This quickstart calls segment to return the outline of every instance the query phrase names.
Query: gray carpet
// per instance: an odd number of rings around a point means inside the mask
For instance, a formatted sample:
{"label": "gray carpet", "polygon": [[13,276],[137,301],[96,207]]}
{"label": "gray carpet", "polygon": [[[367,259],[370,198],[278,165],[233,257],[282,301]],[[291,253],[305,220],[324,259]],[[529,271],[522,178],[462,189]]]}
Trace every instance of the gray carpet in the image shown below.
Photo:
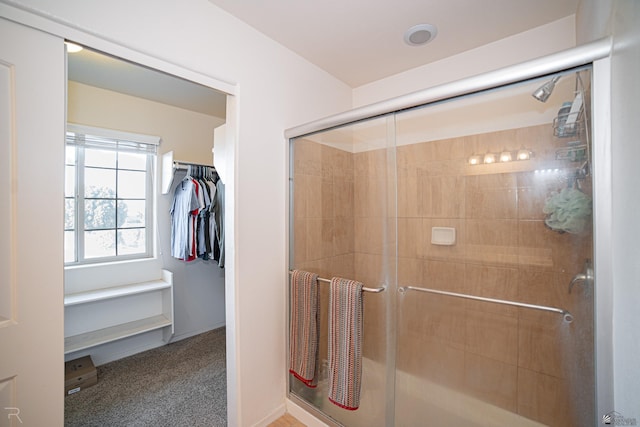
{"label": "gray carpet", "polygon": [[225,355],[225,328],[221,328],[103,365],[98,367],[98,384],[65,398],[65,426],[109,427],[114,426],[196,426],[219,427],[226,426],[226,378]]}

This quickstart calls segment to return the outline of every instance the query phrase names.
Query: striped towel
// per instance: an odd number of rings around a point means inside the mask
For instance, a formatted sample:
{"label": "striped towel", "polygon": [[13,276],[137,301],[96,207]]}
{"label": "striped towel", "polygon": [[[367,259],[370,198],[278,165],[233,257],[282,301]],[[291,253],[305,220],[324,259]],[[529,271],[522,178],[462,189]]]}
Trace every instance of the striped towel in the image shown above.
{"label": "striped towel", "polygon": [[330,285],[328,358],[329,362],[329,385],[328,396],[331,402],[342,408],[350,410],[358,409],[359,405],[362,373],[362,351],[363,305],[362,289],[363,284],[357,281],[333,277]]}
{"label": "striped towel", "polygon": [[319,300],[318,275],[313,273],[298,270],[294,270],[291,275],[291,293],[290,348],[290,359],[289,372],[309,387],[316,387],[317,383],[316,367],[318,363],[318,344],[320,324],[319,319]]}

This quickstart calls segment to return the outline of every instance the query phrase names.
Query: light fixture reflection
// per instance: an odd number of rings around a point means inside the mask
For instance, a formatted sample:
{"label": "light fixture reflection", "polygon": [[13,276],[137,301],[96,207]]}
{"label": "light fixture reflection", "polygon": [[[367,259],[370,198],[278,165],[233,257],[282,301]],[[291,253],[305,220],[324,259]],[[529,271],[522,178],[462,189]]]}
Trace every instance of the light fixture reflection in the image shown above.
{"label": "light fixture reflection", "polygon": [[517,159],[520,160],[529,160],[531,156],[531,152],[528,150],[522,149],[518,151],[517,155]]}
{"label": "light fixture reflection", "polygon": [[495,154],[491,153],[487,153],[484,157],[484,163],[487,164],[491,164],[496,162],[496,158]]}
{"label": "light fixture reflection", "polygon": [[517,151],[515,150],[511,151],[507,149],[499,153],[488,152],[483,154],[474,154],[468,158],[468,162],[470,165],[491,164],[499,162],[504,163],[514,161],[530,160],[534,153],[528,149],[523,148]]}
{"label": "light fixture reflection", "polygon": [[469,164],[474,165],[480,164],[482,161],[482,157],[478,155],[474,155],[469,158]]}

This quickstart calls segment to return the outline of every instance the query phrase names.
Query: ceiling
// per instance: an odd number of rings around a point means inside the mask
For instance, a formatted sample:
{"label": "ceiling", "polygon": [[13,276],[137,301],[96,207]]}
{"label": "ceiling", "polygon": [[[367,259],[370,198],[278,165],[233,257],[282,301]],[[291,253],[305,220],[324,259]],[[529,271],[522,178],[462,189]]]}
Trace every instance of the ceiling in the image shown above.
{"label": "ceiling", "polygon": [[[354,88],[379,79],[457,54],[574,14],[580,0],[360,0],[326,0],[320,1],[302,0],[208,0],[220,7]],[[70,80],[147,99],[222,118],[226,117],[226,95],[213,89],[85,48],[81,53],[68,54],[68,75]],[[408,27],[421,23],[430,23],[438,28],[437,36],[428,44],[421,46],[410,46],[404,43],[403,36]]]}
{"label": "ceiling", "polygon": [[[554,21],[575,14],[579,0],[336,0],[313,1],[309,0],[208,0],[275,40],[354,88],[409,69],[442,59]],[[410,46],[404,43],[403,34],[410,26],[427,22],[438,27],[437,36],[428,44],[421,46]]]}
{"label": "ceiling", "polygon": [[68,54],[68,78],[73,81],[146,99],[221,118],[226,118],[226,94],[211,88],[133,63],[85,48],[81,52]]}

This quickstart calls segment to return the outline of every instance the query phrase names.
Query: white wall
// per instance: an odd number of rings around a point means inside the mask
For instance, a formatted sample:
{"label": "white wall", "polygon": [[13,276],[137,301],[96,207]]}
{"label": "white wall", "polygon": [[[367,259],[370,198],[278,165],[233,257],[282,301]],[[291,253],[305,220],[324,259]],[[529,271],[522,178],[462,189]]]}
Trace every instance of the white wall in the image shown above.
{"label": "white wall", "polygon": [[614,5],[612,27],[614,39],[614,48],[611,65],[612,116],[613,180],[613,233],[614,309],[613,318],[614,332],[613,336],[614,350],[614,386],[615,410],[628,418],[634,418],[640,424],[640,367],[638,363],[640,352],[640,260],[640,223],[637,216],[640,211],[640,192],[638,188],[640,177],[638,162],[640,155],[640,87],[638,80],[640,73],[640,3],[636,0],[615,0]]}
{"label": "white wall", "polygon": [[346,85],[204,0],[171,1],[167,0],[117,0],[106,2],[23,0],[18,4],[48,18],[33,18],[31,14],[14,13],[15,18],[111,53],[125,53],[128,59],[144,63],[162,60],[169,64],[180,64],[176,69],[196,72],[233,84],[237,97],[230,101],[238,116],[228,122],[238,130],[232,137],[236,140],[234,182],[229,183],[232,218],[228,221],[232,226],[227,237],[232,250],[227,259],[227,292],[232,310],[227,310],[229,397],[229,426],[252,426],[284,409],[286,377],[285,288],[287,278],[285,209],[286,205],[286,145],[283,135],[284,129],[350,108],[352,91]]}
{"label": "white wall", "polygon": [[[170,210],[173,188],[168,195],[162,195],[156,190],[157,206],[157,220],[154,225],[157,230],[154,235],[160,249],[155,260],[112,264],[105,267],[85,266],[68,268],[65,273],[65,293],[135,282],[159,279],[163,268],[173,272],[174,283],[175,329],[174,341],[225,325],[224,271],[212,261],[197,260],[188,264],[170,256]],[[72,123],[162,137],[158,151],[160,159],[162,152],[174,151],[175,159],[210,164],[214,129],[224,122],[224,118],[219,118],[75,82],[69,82],[67,95],[68,99],[67,120]],[[85,350],[80,353],[68,355],[66,360],[91,354],[94,362],[98,365],[163,344],[161,330]],[[185,172],[177,172],[178,179]]]}
{"label": "white wall", "polygon": [[439,61],[416,68],[353,89],[353,106],[358,107],[457,80],[522,62],[575,46],[575,18],[573,15],[562,19],[468,51]]}

